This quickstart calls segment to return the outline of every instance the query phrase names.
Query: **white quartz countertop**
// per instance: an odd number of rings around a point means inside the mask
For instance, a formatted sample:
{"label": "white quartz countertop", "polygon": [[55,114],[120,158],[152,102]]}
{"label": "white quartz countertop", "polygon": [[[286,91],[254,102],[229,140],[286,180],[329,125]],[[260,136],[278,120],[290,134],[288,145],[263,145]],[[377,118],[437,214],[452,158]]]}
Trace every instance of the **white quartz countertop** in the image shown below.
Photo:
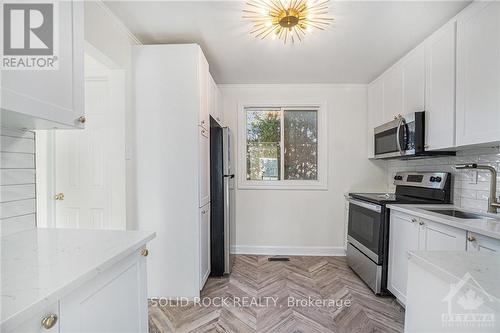
{"label": "white quartz countertop", "polygon": [[[386,206],[392,210],[398,211],[440,223],[470,231],[497,239],[500,239],[500,214],[489,214],[470,210],[450,205],[431,205],[395,204],[391,204]],[[488,218],[474,219],[462,219],[433,212],[428,211],[428,209],[454,209],[488,216]]]}
{"label": "white quartz countertop", "polygon": [[[500,308],[500,286],[499,282],[500,272],[500,254],[481,252],[449,251],[410,251],[410,261],[420,265],[430,272],[450,283],[456,283],[463,280],[467,283],[472,283],[472,287],[479,286],[491,296],[495,299],[496,307]],[[467,273],[474,280],[469,279]]]}
{"label": "white quartz countertop", "polygon": [[12,327],[26,320],[37,312],[42,310],[96,276],[104,270],[137,251],[155,236],[154,232],[132,231],[58,229],[34,229],[17,233],[1,238],[1,309],[0,328]]}

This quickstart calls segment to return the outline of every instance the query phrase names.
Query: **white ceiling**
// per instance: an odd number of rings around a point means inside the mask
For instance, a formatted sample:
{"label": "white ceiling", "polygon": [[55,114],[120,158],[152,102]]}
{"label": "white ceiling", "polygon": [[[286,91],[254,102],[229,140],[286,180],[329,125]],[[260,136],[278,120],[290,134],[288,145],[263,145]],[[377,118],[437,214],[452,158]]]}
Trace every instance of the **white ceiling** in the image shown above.
{"label": "white ceiling", "polygon": [[255,39],[248,34],[251,24],[242,18],[243,1],[106,1],[108,6],[143,43],[196,43],[200,44],[210,64],[210,71],[217,83],[368,83],[467,5],[470,1],[330,1],[330,13],[336,20],[326,31],[315,31],[300,43],[283,45],[283,41]]}

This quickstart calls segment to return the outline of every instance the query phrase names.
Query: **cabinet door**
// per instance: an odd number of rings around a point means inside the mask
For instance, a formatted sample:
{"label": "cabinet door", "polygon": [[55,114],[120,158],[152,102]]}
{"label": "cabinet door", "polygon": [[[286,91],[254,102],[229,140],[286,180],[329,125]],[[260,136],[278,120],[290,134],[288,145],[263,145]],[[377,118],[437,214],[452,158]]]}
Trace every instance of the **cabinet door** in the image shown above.
{"label": "cabinet door", "polygon": [[383,104],[384,108],[383,115],[383,122],[388,122],[392,120],[399,114],[403,114],[403,83],[402,70],[400,64],[394,66],[385,73],[383,77],[383,82],[384,86],[383,91]]}
{"label": "cabinet door", "polygon": [[472,3],[457,20],[457,64],[456,137],[457,146],[500,141],[500,82],[500,2],[494,1]]}
{"label": "cabinet door", "polygon": [[476,252],[478,251],[492,253],[500,253],[500,240],[481,235],[471,232],[467,232],[467,251],[472,251]]}
{"label": "cabinet door", "polygon": [[223,123],[223,112],[222,95],[221,91],[214,82],[215,86],[215,117],[218,122],[222,125]]}
{"label": "cabinet door", "polygon": [[209,131],[203,127],[199,127],[199,207],[205,206],[210,200],[210,152]]}
{"label": "cabinet door", "polygon": [[416,112],[423,111],[425,107],[424,103],[425,95],[425,63],[424,48],[422,44],[408,54],[402,62],[401,67],[402,67],[403,83],[403,114],[407,114]]}
{"label": "cabinet door", "polygon": [[423,219],[419,219],[420,233],[420,243],[419,250],[430,251],[466,251],[466,231],[461,229],[452,227],[442,224]]}
{"label": "cabinet door", "polygon": [[148,318],[146,261],[145,257],[137,253],[101,273],[94,279],[60,301],[60,333],[93,332],[141,332],[146,333],[148,329]]}
{"label": "cabinet door", "polygon": [[200,49],[199,54],[199,75],[200,97],[199,122],[199,125],[207,129],[209,128],[209,115],[210,91],[210,82],[209,67],[208,63]]}
{"label": "cabinet door", "polygon": [[398,299],[401,303],[406,304],[406,299],[408,268],[408,251],[413,250],[418,250],[419,246],[419,236],[417,220],[413,217],[395,211],[391,216],[390,224],[389,245],[388,283],[388,288]]}
{"label": "cabinet door", "polygon": [[426,149],[431,150],[451,148],[455,146],[455,67],[456,45],[456,22],[452,21],[432,35],[425,43],[426,83],[425,112],[426,110],[425,120],[426,138],[425,136]]}
{"label": "cabinet door", "polygon": [[368,86],[368,120],[367,125],[368,136],[367,140],[368,148],[368,157],[373,159],[374,155],[374,128],[380,125],[384,122],[384,85],[382,79],[377,79]]}
{"label": "cabinet door", "polygon": [[1,77],[1,91],[2,125],[17,128],[40,129],[78,127],[82,125],[77,119],[84,114],[84,7],[84,3],[80,1],[58,1],[53,13],[58,16],[58,31],[55,35],[59,44],[58,70],[2,70]]}
{"label": "cabinet door", "polygon": [[210,273],[210,204],[208,204],[200,209],[199,223],[200,225],[199,229],[200,231],[200,278],[200,290],[202,290],[207,280]]}

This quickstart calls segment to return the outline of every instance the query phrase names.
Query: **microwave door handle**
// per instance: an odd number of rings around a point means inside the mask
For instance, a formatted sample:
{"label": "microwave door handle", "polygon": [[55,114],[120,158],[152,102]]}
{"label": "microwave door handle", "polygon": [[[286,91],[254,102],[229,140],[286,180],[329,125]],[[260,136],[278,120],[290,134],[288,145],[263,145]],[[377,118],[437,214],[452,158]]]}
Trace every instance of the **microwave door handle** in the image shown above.
{"label": "microwave door handle", "polygon": [[403,150],[401,146],[400,137],[400,130],[402,125],[404,125],[405,121],[406,120],[402,117],[401,116],[399,122],[397,126],[396,136],[396,140],[398,151],[399,151],[402,156],[403,154]]}

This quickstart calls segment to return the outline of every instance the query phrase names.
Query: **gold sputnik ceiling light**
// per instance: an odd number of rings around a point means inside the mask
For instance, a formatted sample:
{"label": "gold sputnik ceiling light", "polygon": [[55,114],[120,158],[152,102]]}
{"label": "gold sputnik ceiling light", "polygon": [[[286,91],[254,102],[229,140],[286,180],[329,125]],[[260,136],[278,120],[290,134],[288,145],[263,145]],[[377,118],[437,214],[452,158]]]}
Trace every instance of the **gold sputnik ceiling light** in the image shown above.
{"label": "gold sputnik ceiling light", "polygon": [[286,45],[287,39],[293,43],[297,38],[300,42],[307,33],[315,29],[323,30],[334,20],[328,14],[328,4],[329,0],[249,0],[245,6],[243,18],[248,19],[252,22],[253,28],[249,33],[257,38],[264,39],[268,37],[275,39],[281,39]]}

